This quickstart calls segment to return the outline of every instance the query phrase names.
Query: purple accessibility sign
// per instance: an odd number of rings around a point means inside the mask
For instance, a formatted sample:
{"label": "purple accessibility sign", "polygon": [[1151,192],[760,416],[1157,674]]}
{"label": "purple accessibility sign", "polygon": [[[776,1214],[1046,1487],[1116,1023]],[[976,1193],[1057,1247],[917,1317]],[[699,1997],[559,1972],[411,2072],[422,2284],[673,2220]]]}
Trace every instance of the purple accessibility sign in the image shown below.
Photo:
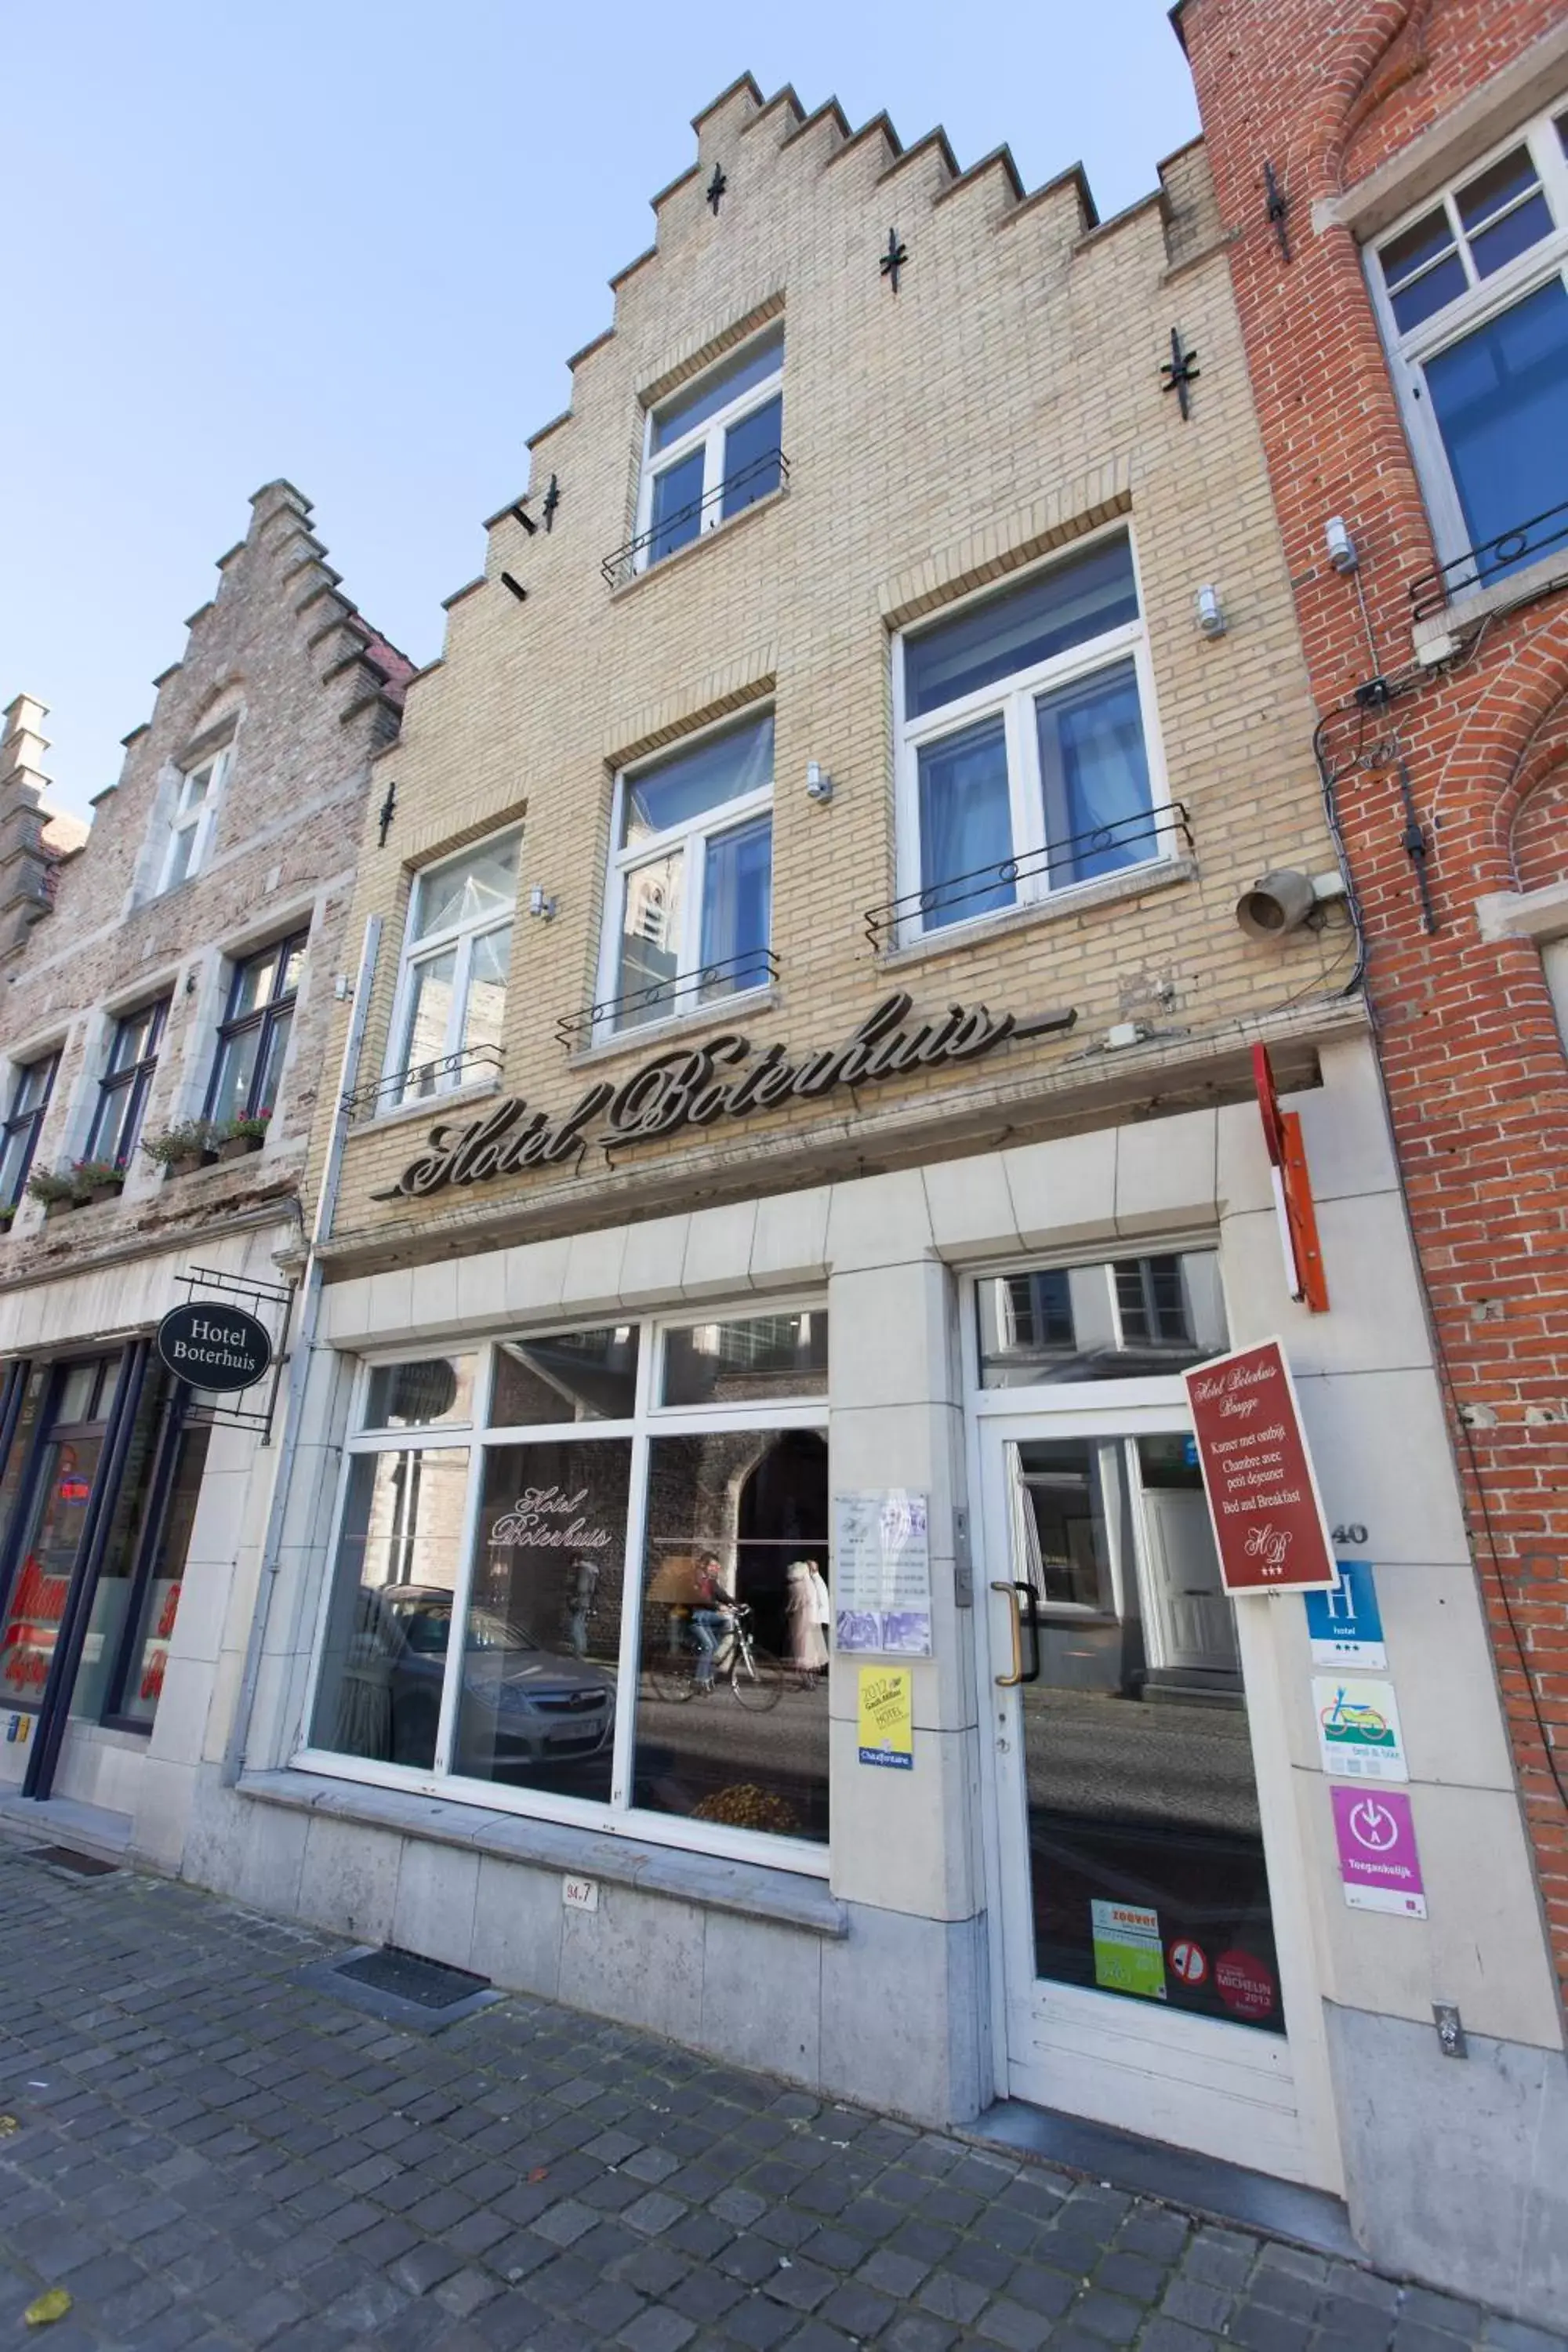
{"label": "purple accessibility sign", "polygon": [[1426,1918],[1426,1907],[1409,1795],[1378,1785],[1336,1783],[1331,1787],[1340,1870],[1347,1904],[1352,1907],[1394,1912]]}

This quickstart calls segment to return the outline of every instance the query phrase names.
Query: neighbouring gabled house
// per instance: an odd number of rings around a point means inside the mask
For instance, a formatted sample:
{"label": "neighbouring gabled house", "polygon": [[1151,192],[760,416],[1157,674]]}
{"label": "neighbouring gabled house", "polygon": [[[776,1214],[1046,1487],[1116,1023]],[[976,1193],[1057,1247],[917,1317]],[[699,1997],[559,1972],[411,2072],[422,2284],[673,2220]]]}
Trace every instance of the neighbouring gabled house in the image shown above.
{"label": "neighbouring gabled house", "polygon": [[129,737],[120,782],[98,796],[91,827],[48,811],[42,705],[22,697],[9,706],[0,758],[0,1804],[72,1808],[102,1838],[165,1865],[179,1862],[197,1764],[223,1746],[277,1459],[268,1427],[274,1373],[242,1391],[203,1391],[159,1360],[154,1333],[170,1308],[253,1311],[275,1349],[287,1345],[289,1287],[277,1256],[298,1240],[309,1134],[323,1085],[333,993],[372,761],[395,734],[409,665],[370,627],[342,592],[300,492],[280,480],[257,493],[246,538],[220,560],[216,594],[190,619],[184,656],[160,677],[153,717]]}

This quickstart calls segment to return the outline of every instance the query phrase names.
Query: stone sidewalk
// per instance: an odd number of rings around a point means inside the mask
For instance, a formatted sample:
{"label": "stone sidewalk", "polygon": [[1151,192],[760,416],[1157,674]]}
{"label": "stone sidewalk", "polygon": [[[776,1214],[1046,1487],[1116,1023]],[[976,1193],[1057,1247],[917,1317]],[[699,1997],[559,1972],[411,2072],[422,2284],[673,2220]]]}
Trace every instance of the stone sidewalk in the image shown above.
{"label": "stone sidewalk", "polygon": [[[0,2342],[62,2352],[577,2352],[605,2345],[627,2352],[958,2352],[1211,2351],[1221,2341],[1257,2352],[1568,2352],[1563,2341],[1359,2269],[813,2097],[558,2007],[509,1998],[433,2036],[395,2030],[293,1979],[340,1948],[169,1883],[127,1872],[80,1881],[0,1843]],[[22,2315],[42,2289],[58,2284],[73,2305],[56,2324],[29,2329]]]}

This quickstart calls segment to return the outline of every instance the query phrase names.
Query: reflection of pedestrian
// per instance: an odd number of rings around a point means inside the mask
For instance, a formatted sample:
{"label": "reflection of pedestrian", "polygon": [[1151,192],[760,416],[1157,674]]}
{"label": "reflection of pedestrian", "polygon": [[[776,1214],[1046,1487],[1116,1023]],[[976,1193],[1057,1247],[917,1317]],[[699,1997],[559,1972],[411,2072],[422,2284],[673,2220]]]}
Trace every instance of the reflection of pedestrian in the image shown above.
{"label": "reflection of pedestrian", "polygon": [[710,1553],[700,1558],[694,1581],[696,1602],[690,1622],[699,1650],[695,1687],[702,1693],[712,1690],[715,1655],[731,1622],[729,1604],[731,1597],[722,1580],[721,1564],[716,1555]]}
{"label": "reflection of pedestrian", "polygon": [[786,1567],[786,1602],[793,1664],[799,1673],[816,1675],[826,1668],[827,1655],[814,1584],[822,1583],[810,1559],[796,1559]]}
{"label": "reflection of pedestrian", "polygon": [[807,1562],[814,1603],[814,1614],[823,1652],[820,1672],[826,1674],[828,1666],[827,1633],[832,1622],[832,1607],[828,1585],[816,1561]]}
{"label": "reflection of pedestrian", "polygon": [[579,1658],[587,1654],[587,1627],[600,1570],[598,1563],[585,1555],[574,1561],[568,1614],[567,1633],[570,1647]]}

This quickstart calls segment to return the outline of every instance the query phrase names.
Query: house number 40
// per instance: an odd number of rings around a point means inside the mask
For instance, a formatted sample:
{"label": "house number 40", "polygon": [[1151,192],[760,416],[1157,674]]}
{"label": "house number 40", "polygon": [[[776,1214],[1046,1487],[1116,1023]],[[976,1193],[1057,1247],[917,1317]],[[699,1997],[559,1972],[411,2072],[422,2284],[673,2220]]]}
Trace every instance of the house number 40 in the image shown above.
{"label": "house number 40", "polygon": [[1368,1538],[1368,1529],[1359,1522],[1337,1525],[1332,1531],[1332,1541],[1336,1548],[1364,1545]]}

